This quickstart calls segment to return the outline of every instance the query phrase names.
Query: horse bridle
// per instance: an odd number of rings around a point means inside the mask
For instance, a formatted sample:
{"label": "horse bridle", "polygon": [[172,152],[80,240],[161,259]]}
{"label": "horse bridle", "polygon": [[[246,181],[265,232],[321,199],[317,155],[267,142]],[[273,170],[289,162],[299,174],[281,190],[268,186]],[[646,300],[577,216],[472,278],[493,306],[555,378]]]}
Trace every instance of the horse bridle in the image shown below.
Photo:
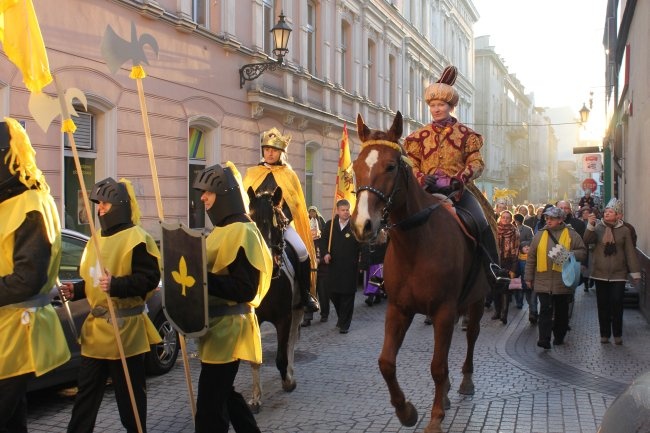
{"label": "horse bridle", "polygon": [[360,192],[365,191],[371,192],[378,196],[385,204],[382,210],[382,214],[379,230],[389,230],[396,227],[403,230],[407,230],[418,226],[424,223],[435,209],[442,205],[442,201],[437,202],[394,224],[388,224],[388,218],[391,208],[394,203],[394,197],[398,190],[397,183],[398,177],[401,171],[408,169],[404,160],[402,150],[399,144],[385,140],[370,140],[362,143],[362,148],[371,145],[381,145],[390,147],[400,152],[401,156],[399,160],[392,189],[388,196],[380,190],[367,184],[356,189],[356,196],[358,197]]}
{"label": "horse bridle", "polygon": [[[355,192],[356,196],[359,197],[359,192],[368,191],[376,195],[385,203],[381,213],[380,227],[384,229],[389,229],[396,225],[388,225],[388,218],[391,208],[394,203],[394,199],[395,195],[399,189],[397,180],[400,173],[405,167],[405,163],[400,156],[398,163],[397,170],[395,170],[395,177],[391,191],[388,195],[373,186],[365,185],[357,188]],[[362,143],[362,148],[371,145],[380,145],[387,146],[401,153],[403,152],[399,144],[386,140],[370,140]]]}

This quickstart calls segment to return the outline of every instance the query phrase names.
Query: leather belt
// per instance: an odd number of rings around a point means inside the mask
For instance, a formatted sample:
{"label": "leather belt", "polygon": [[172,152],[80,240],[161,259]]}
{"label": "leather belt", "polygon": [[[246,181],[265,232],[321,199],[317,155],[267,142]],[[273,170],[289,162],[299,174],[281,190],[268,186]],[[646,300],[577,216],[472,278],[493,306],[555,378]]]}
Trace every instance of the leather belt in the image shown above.
{"label": "leather belt", "polygon": [[231,315],[247,314],[253,311],[252,307],[246,303],[241,303],[234,305],[230,306],[226,305],[210,306],[209,309],[209,317],[218,317],[222,316]]}

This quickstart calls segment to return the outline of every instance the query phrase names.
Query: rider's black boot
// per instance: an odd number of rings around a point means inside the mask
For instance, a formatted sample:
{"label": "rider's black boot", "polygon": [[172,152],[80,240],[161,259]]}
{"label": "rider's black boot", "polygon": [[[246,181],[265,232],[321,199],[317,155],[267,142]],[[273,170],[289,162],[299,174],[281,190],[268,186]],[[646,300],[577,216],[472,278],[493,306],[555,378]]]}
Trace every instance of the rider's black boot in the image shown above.
{"label": "rider's black boot", "polygon": [[310,277],[311,268],[309,259],[299,263],[296,271],[297,273],[297,279],[300,292],[301,302],[306,312],[317,312],[320,308],[318,302],[310,293],[311,278]]}

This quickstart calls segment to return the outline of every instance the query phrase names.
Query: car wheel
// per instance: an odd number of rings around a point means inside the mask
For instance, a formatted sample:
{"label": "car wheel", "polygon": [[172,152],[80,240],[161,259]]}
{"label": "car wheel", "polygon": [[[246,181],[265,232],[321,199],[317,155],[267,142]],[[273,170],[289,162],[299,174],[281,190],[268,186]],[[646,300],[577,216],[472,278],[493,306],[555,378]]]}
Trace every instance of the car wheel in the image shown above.
{"label": "car wheel", "polygon": [[163,313],[161,312],[153,322],[163,341],[161,343],[151,346],[151,351],[145,356],[146,367],[147,373],[154,375],[160,375],[169,372],[176,362],[179,350],[179,336],[177,332],[172,326]]}

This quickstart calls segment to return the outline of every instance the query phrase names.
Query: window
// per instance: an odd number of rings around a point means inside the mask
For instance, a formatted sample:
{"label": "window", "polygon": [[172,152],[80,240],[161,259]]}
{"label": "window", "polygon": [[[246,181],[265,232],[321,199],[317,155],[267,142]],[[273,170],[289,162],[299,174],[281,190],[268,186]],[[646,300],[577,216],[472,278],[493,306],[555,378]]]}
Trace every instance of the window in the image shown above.
{"label": "window", "polygon": [[415,73],[412,67],[409,70],[409,90],[408,94],[409,102],[408,100],[409,113],[412,118],[416,117],[415,91]]}
{"label": "window", "polygon": [[200,198],[202,194],[193,188],[192,186],[199,173],[206,168],[205,141],[205,131],[195,127],[190,127],[188,137],[188,148],[189,168],[188,203],[189,207],[188,211],[190,228],[201,228],[205,227],[205,208],[203,203]]}
{"label": "window", "polygon": [[[80,111],[84,108],[75,106],[75,110],[78,112],[78,117],[74,117],[73,120],[77,128],[74,134],[74,141],[78,150],[94,150],[94,141],[95,143],[94,135],[95,131],[94,124],[95,120],[93,115],[89,113]],[[68,134],[64,134],[64,147],[69,150],[71,146],[68,140]]]}
{"label": "window", "polygon": [[[89,217],[84,206],[83,195],[79,180],[75,163],[71,151],[71,145],[68,141],[68,134],[64,134],[64,146],[66,150],[64,158],[64,204],[65,218],[64,227],[75,230],[85,234],[90,235]],[[74,135],[74,142],[79,152],[79,160],[84,181],[88,194],[95,182],[96,156],[95,115],[86,111],[80,106],[74,106],[79,116],[73,118],[77,129]],[[91,213],[94,214],[93,206],[91,202]]]}
{"label": "window", "polygon": [[389,55],[388,60],[388,86],[387,99],[386,103],[389,108],[394,106],[396,104],[395,95],[395,82],[396,64],[394,55]]}
{"label": "window", "polygon": [[271,31],[275,24],[275,12],[274,14],[275,7],[274,0],[263,0],[263,21],[264,25],[263,32],[263,44],[264,52],[270,56],[273,55],[274,43]]}
{"label": "window", "polygon": [[316,8],[313,1],[309,1],[307,5],[307,23],[306,27],[307,37],[307,68],[312,75],[317,75],[316,66],[316,30],[315,26],[316,20]]}
{"label": "window", "polygon": [[347,69],[350,69],[352,64],[349,58],[351,54],[347,46],[350,39],[350,27],[346,21],[342,21],[341,26],[341,43],[340,47],[341,53],[341,83],[342,87],[346,88],[350,86],[350,79],[349,75],[351,72]]}
{"label": "window", "polygon": [[193,0],[192,9],[192,17],[193,21],[197,23],[200,26],[208,28],[208,0]]}
{"label": "window", "polygon": [[368,40],[368,48],[367,46],[368,53],[366,77],[366,86],[367,84],[366,94],[369,100],[376,101],[377,73],[374,66],[373,61],[376,57],[376,46],[373,40]]}
{"label": "window", "polygon": [[307,146],[305,156],[305,195],[306,203],[313,203],[313,190],[314,168],[314,149]]}

